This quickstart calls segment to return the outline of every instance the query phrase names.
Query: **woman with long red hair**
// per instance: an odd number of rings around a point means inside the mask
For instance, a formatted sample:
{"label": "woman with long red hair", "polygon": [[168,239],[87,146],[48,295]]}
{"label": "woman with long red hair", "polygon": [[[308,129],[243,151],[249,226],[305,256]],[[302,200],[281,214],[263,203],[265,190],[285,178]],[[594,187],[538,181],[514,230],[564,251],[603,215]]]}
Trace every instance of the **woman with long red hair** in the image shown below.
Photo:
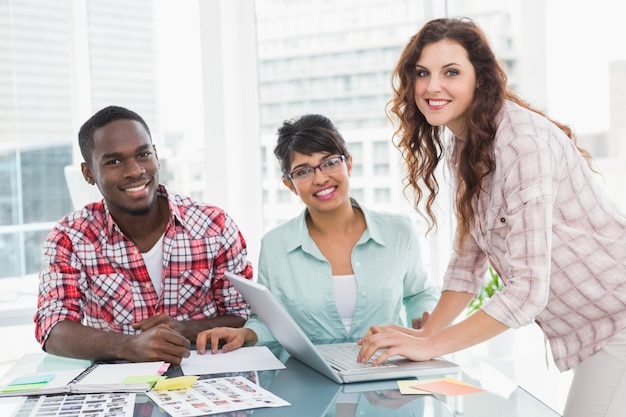
{"label": "woman with long red hair", "polygon": [[[469,19],[437,19],[429,22],[407,43],[394,72],[394,94],[389,111],[400,121],[395,135],[408,168],[408,186],[415,190],[416,202],[432,227],[436,226],[433,204],[440,188],[435,172],[445,155],[453,180],[455,213],[458,222],[453,254],[446,271],[441,299],[421,330],[393,325],[374,327],[361,340],[360,361],[367,361],[377,349],[387,349],[375,362],[397,354],[413,360],[425,360],[476,345],[509,329],[537,323],[545,334],[559,370],[574,369],[574,377],[565,409],[566,417],[621,416],[626,405],[626,218],[595,181],[587,152],[577,147],[571,130],[530,106],[507,88],[507,78],[481,29]],[[461,321],[454,321],[479,292],[488,266],[492,266],[504,281],[504,289],[487,301],[480,310]],[[446,144],[446,130],[452,134]]]}

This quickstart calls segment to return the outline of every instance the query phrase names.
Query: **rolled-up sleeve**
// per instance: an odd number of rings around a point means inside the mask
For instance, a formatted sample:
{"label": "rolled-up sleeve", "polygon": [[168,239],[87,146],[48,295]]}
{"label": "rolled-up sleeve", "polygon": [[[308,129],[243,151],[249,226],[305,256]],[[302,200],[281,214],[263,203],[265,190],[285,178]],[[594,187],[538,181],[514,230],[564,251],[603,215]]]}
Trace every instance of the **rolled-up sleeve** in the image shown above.
{"label": "rolled-up sleeve", "polygon": [[497,269],[506,285],[503,291],[497,294],[484,305],[485,312],[510,327],[517,328],[533,322],[535,318],[546,306],[549,294],[552,237],[552,219],[554,194],[553,189],[554,168],[553,153],[544,140],[532,137],[522,137],[500,151],[501,177],[496,179],[502,183],[501,192],[504,201],[502,217],[494,219],[494,223],[498,223],[506,226],[492,232],[491,238],[493,258],[493,266]]}
{"label": "rolled-up sleeve", "polygon": [[467,235],[462,243],[462,250],[459,242],[458,231],[455,235],[453,247],[453,252],[444,276],[442,290],[444,291],[465,292],[470,293],[475,295],[479,294],[484,281],[484,277],[487,269],[486,257],[485,253],[481,250],[474,239],[471,235]]}

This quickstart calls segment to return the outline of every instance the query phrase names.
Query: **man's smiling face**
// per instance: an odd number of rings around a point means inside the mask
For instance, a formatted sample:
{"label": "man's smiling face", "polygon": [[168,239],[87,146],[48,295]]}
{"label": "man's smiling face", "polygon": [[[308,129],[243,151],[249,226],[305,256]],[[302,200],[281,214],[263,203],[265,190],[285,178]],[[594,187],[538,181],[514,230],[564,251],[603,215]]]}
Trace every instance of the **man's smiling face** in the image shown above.
{"label": "man's smiling face", "polygon": [[124,119],[113,121],[95,131],[93,135],[93,148],[91,161],[89,165],[83,164],[84,175],[98,186],[110,211],[114,218],[118,215],[125,215],[144,216],[149,214],[154,207],[159,180],[159,165],[157,155],[149,135],[140,122]]}

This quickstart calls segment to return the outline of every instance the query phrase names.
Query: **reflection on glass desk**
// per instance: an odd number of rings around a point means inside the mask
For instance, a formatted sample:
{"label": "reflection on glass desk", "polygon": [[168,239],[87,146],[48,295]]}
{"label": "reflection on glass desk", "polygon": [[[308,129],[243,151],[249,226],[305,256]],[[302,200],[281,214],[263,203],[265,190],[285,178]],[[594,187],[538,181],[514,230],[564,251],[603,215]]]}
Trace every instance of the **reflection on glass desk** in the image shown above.
{"label": "reflection on glass desk", "polygon": [[[244,417],[252,414],[256,417],[279,417],[283,416],[314,417],[390,417],[394,416],[433,417],[531,417],[559,417],[557,413],[486,364],[478,360],[460,363],[462,371],[450,376],[483,388],[484,392],[460,396],[424,395],[401,395],[395,381],[382,381],[341,385],[334,382],[295,359],[283,356],[279,355],[286,365],[286,369],[271,371],[249,372],[230,374],[244,376],[292,404],[286,407],[248,410],[218,415],[224,417]],[[159,409],[145,394],[138,394],[136,401],[134,417],[166,417],[170,415]],[[11,416],[10,406],[17,403],[14,398],[1,398],[0,403],[0,415]],[[180,367],[172,367],[168,372],[169,376],[177,376],[182,374]],[[33,358],[46,358],[45,353],[38,356],[29,356],[29,366],[34,366]],[[203,378],[221,377],[226,374],[203,375]]]}

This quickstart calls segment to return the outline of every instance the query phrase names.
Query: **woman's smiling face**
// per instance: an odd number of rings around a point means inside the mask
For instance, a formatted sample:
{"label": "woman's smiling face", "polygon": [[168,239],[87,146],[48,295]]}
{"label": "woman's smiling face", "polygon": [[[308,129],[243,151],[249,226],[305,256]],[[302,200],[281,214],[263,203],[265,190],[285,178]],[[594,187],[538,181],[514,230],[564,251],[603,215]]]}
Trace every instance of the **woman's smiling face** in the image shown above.
{"label": "woman's smiling face", "polygon": [[[340,206],[349,198],[349,179],[352,160],[349,156],[344,162],[340,162],[341,166],[332,172],[323,172],[319,168],[314,170],[314,176],[308,180],[294,182],[288,179],[284,179],[285,185],[298,195],[306,206],[311,210],[318,210],[323,211],[332,210]],[[294,152],[292,158],[291,171],[305,167],[311,167],[316,166],[321,163],[338,155],[319,152],[311,155]]]}
{"label": "woman's smiling face", "polygon": [[430,125],[436,126],[445,126],[457,136],[463,138],[466,124],[466,112],[473,99],[475,90],[477,86],[475,70],[469,59],[467,51],[457,42],[445,40],[441,40],[424,47],[415,65],[416,76],[414,86],[415,103]]}

